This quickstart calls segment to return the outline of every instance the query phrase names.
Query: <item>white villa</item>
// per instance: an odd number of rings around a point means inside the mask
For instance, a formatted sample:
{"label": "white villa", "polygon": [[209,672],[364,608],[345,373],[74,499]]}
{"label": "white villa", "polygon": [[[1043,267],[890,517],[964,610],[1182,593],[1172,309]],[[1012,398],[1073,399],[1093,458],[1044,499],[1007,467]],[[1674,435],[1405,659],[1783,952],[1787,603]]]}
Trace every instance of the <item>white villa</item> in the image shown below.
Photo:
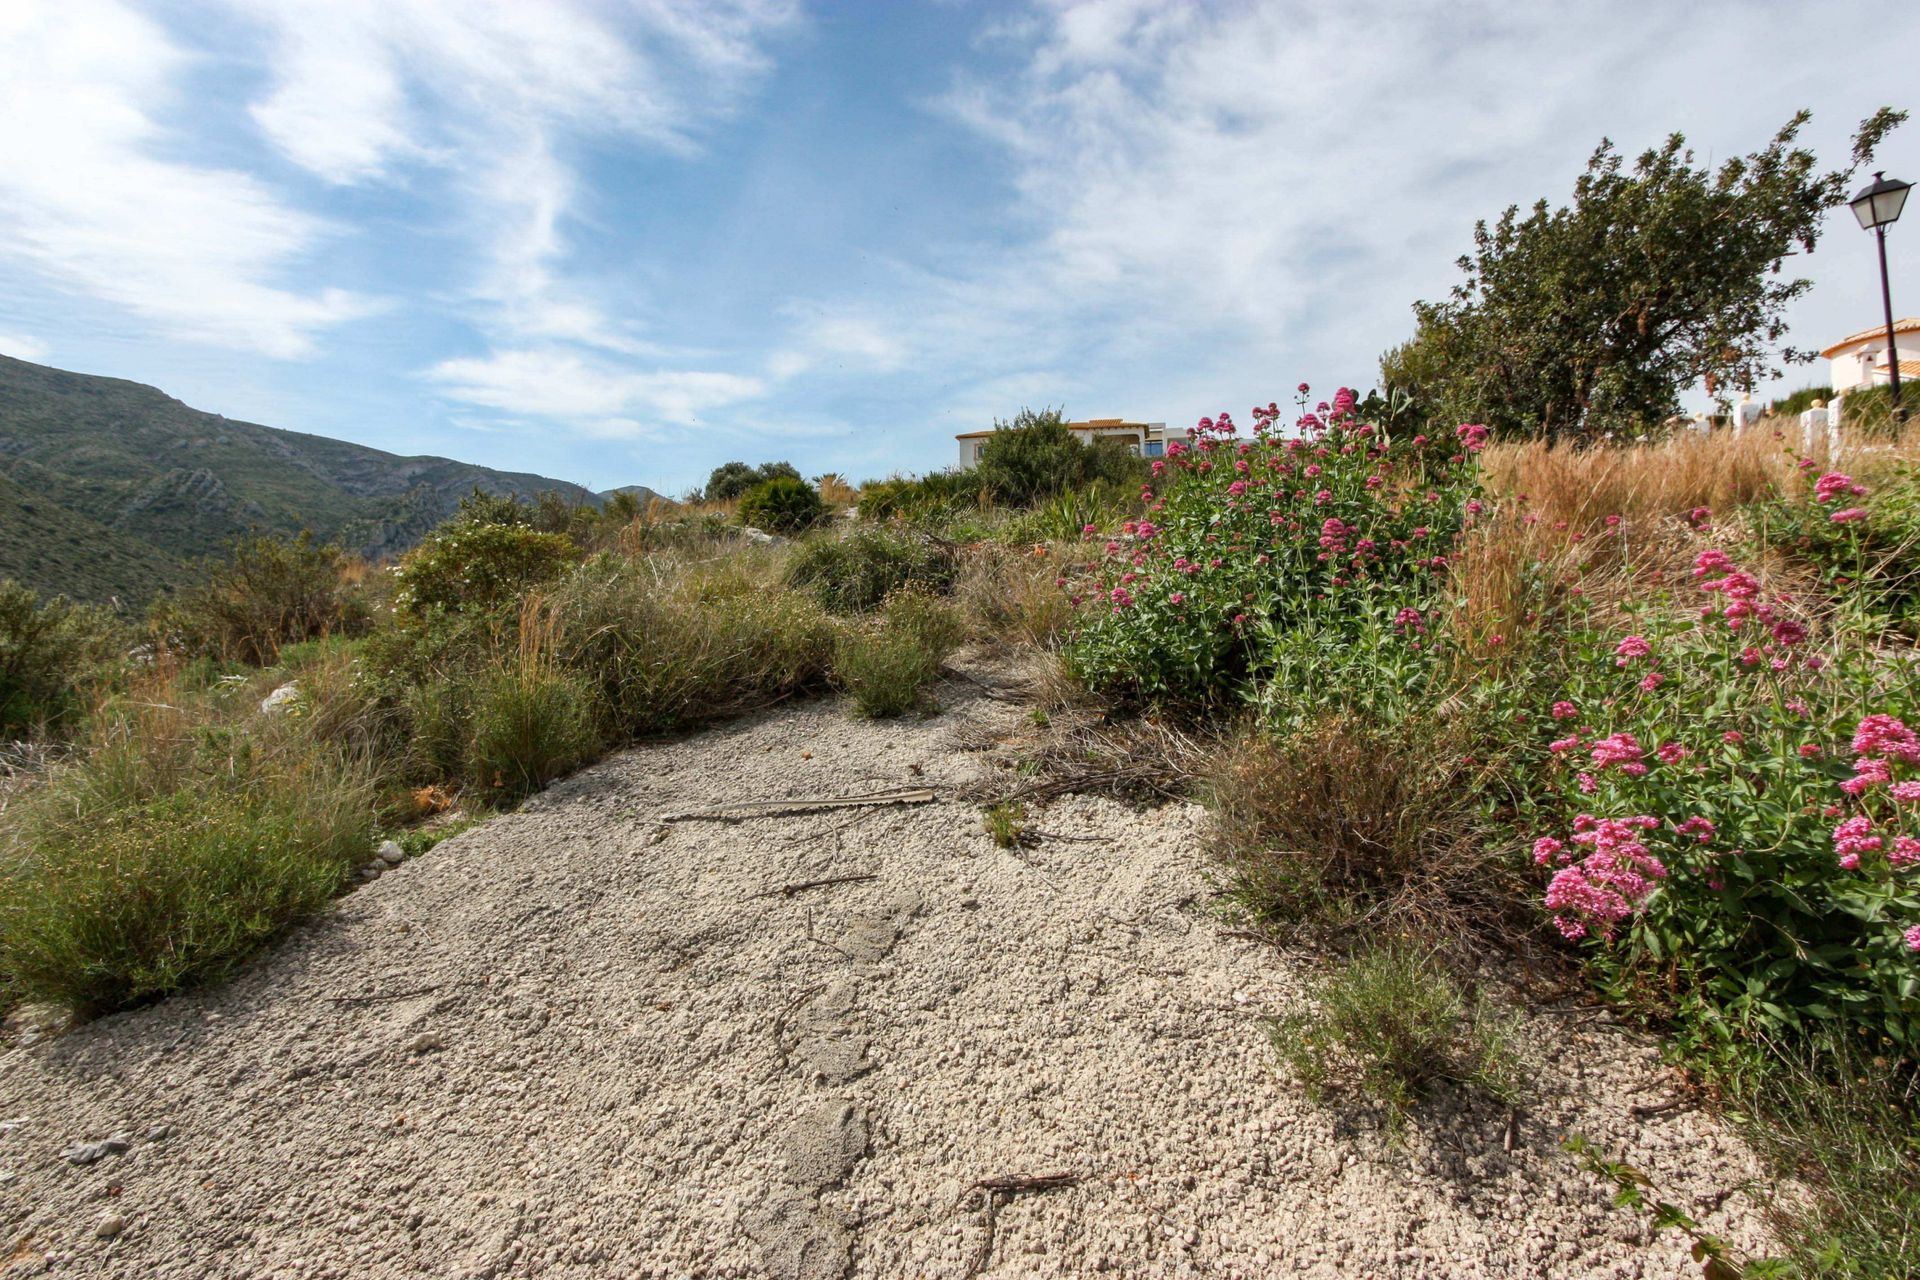
{"label": "white villa", "polygon": [[[1830,383],[1836,396],[1886,383],[1890,380],[1887,334],[1884,324],[1848,336],[1819,353],[1830,362]],[[1910,379],[1920,382],[1920,318],[1909,317],[1896,321],[1894,326],[1896,343],[1901,348],[1900,371],[1903,382]]]}
{"label": "white villa", "polygon": [[[1165,422],[1143,423],[1111,418],[1066,423],[1068,430],[1084,443],[1090,445],[1097,440],[1121,440],[1135,456],[1158,458],[1164,456],[1167,438]],[[972,467],[979,462],[985,442],[995,433],[991,429],[957,434],[959,463],[962,468]]]}

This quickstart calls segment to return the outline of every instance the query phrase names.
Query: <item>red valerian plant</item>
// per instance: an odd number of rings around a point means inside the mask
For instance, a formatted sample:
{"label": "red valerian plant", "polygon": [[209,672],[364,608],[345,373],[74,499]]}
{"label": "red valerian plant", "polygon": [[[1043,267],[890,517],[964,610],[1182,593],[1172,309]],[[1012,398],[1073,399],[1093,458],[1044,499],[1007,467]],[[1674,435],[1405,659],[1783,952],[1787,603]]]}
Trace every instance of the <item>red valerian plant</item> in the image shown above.
{"label": "red valerian plant", "polygon": [[1145,518],[1088,538],[1103,543],[1104,559],[1068,586],[1085,611],[1066,653],[1080,678],[1098,688],[1195,703],[1249,700],[1277,714],[1276,684],[1287,684],[1286,707],[1297,710],[1300,690],[1318,687],[1347,700],[1366,697],[1331,668],[1342,661],[1370,671],[1368,682],[1404,697],[1420,686],[1431,656],[1430,622],[1475,488],[1473,457],[1486,443],[1485,428],[1462,425],[1451,439],[1393,439],[1355,416],[1353,392],[1344,389],[1283,429],[1277,404],[1254,409],[1249,436],[1226,413],[1203,420],[1153,464]]}
{"label": "red valerian plant", "polygon": [[[1532,800],[1533,859],[1549,876],[1542,899],[1563,936],[1597,944],[1596,958],[1628,982],[1658,976],[1684,1005],[1726,1020],[1733,1032],[1792,1029],[1813,1021],[1849,1023],[1888,1040],[1910,1055],[1920,1046],[1920,794],[1920,713],[1912,681],[1892,681],[1869,647],[1851,642],[1844,611],[1829,619],[1822,644],[1796,601],[1774,592],[1723,547],[1701,551],[1683,596],[1649,599],[1629,636],[1577,620],[1568,633],[1564,682],[1551,698],[1536,768],[1514,761],[1547,787]],[[1831,475],[1820,482],[1834,496],[1852,481]]]}

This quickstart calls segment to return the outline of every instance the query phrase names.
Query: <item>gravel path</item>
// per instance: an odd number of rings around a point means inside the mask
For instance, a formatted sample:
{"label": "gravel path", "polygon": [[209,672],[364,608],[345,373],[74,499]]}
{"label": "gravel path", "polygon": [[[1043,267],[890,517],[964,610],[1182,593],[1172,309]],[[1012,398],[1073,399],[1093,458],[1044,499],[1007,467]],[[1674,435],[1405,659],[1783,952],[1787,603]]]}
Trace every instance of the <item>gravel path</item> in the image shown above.
{"label": "gravel path", "polygon": [[[1397,1149],[1337,1112],[1310,1106],[1276,1066],[1260,1019],[1298,999],[1305,960],[1221,934],[1189,807],[1138,813],[1106,800],[1068,798],[1034,817],[1047,836],[1017,855],[992,846],[973,806],[947,793],[1004,753],[966,749],[990,731],[1017,732],[1025,712],[954,685],[944,714],[921,722],[859,723],[828,703],[787,709],[679,742],[626,751],[350,895],[231,984],[0,1053],[0,1273],[157,1277],[612,1276],[866,1277],[1067,1276],[1675,1276],[1685,1267],[1680,1240],[1648,1241],[1556,1148],[1559,1135],[1578,1130],[1650,1171],[1665,1194],[1735,1240],[1756,1239],[1745,1155],[1697,1112],[1632,1117],[1629,1105],[1666,1101],[1670,1084],[1650,1045],[1584,1018],[1537,1016],[1527,1023],[1539,1091],[1508,1140],[1508,1114],[1487,1105],[1436,1106]],[[941,789],[942,801],[917,807],[662,826],[659,815],[737,799],[841,794],[920,785]],[[1065,1185],[989,1194],[979,1182],[1060,1174]],[[869,878],[781,893],[785,885],[846,876]],[[126,1149],[75,1152],[81,1144],[118,1137]]]}

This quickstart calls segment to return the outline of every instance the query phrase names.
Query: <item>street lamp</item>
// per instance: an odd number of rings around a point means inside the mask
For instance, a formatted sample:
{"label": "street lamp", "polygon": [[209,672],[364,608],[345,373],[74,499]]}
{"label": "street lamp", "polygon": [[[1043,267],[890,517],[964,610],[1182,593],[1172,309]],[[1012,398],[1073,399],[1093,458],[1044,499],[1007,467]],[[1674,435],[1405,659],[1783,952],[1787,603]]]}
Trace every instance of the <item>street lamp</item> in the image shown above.
{"label": "street lamp", "polygon": [[1906,414],[1901,402],[1900,372],[1886,260],[1885,229],[1899,218],[1911,186],[1905,181],[1886,179],[1883,172],[1875,171],[1875,181],[1853,197],[1849,203],[1861,227],[1875,232],[1878,246],[1887,337],[1893,421],[1904,422]]}

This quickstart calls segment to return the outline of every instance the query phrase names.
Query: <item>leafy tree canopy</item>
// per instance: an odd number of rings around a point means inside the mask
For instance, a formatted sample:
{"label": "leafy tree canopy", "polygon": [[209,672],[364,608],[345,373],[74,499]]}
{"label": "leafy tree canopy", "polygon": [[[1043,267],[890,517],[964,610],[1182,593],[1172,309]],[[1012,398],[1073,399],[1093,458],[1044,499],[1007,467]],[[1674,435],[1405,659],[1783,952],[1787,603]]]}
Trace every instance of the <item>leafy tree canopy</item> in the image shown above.
{"label": "leafy tree canopy", "polygon": [[1119,444],[1104,441],[1089,448],[1068,429],[1062,409],[1046,409],[1036,412],[1024,407],[1011,423],[996,420],[994,434],[986,440],[977,469],[980,482],[996,502],[1008,505],[1030,505],[1051,497],[1081,489],[1102,478],[1124,484],[1140,478],[1142,465]]}
{"label": "leafy tree canopy", "polygon": [[703,493],[707,501],[729,501],[740,497],[755,487],[772,479],[802,480],[799,470],[787,461],[767,462],[756,468],[740,461],[730,461],[713,470]]}
{"label": "leafy tree canopy", "polygon": [[1697,164],[1681,133],[1639,156],[1629,171],[1609,140],[1603,140],[1575,185],[1571,206],[1554,209],[1542,198],[1525,218],[1511,206],[1494,226],[1476,225],[1474,252],[1458,260],[1465,278],[1444,302],[1416,302],[1417,334],[1380,360],[1386,386],[1414,394],[1428,414],[1448,422],[1481,421],[1501,431],[1571,438],[1644,430],[1676,411],[1680,392],[1702,378],[1723,389],[1765,381],[1808,354],[1777,346],[1787,332],[1785,310],[1812,282],[1781,274],[1787,257],[1814,250],[1825,214],[1846,199],[1851,179],[1905,114],[1884,108],[1860,124],[1849,167],[1820,172],[1815,155],[1796,141],[1810,113],[1798,112],[1762,150],[1711,169]]}

